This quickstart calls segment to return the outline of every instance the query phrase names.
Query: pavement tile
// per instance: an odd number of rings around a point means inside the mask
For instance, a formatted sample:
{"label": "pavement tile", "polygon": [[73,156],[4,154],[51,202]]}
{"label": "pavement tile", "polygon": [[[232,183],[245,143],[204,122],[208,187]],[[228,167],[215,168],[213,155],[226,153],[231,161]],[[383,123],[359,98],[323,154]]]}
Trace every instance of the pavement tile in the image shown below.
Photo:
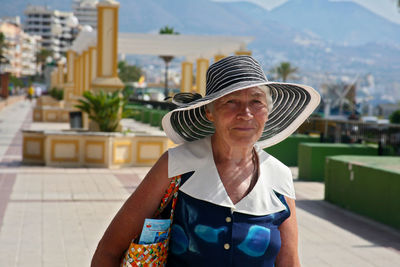
{"label": "pavement tile", "polygon": [[[21,155],[21,139],[19,131],[22,127],[34,129],[42,129],[49,127],[62,129],[67,128],[69,124],[32,123],[31,103],[25,102],[3,109],[0,114],[0,266],[66,266],[77,267],[90,265],[90,261],[99,240],[117,211],[148,172],[149,167],[132,167],[120,169],[72,168],[62,168],[20,165]],[[324,185],[318,182],[305,182],[297,180],[298,168],[291,168],[295,181],[297,201],[297,213],[299,228],[299,248],[302,265],[307,267],[334,266],[397,266],[400,261],[400,232],[344,210],[323,201]],[[10,119],[11,114],[19,115]]]}

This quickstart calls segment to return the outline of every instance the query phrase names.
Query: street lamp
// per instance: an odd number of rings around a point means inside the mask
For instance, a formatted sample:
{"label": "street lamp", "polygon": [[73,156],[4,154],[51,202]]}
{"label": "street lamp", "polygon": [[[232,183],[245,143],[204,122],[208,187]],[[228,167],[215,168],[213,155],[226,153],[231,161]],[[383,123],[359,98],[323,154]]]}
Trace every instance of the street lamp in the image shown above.
{"label": "street lamp", "polygon": [[169,64],[172,60],[175,57],[171,56],[160,56],[160,58],[162,58],[165,63],[165,85],[164,92],[165,98],[168,97],[169,90],[168,89],[168,70]]}
{"label": "street lamp", "polygon": [[72,15],[68,17],[66,21],[66,26],[70,28],[70,31],[71,37],[69,41],[70,45],[72,45],[72,43],[79,31],[79,21],[77,17],[73,15]]}
{"label": "street lamp", "polygon": [[79,22],[76,16],[72,15],[68,17],[66,21],[66,25],[71,28],[76,28],[79,24]]}

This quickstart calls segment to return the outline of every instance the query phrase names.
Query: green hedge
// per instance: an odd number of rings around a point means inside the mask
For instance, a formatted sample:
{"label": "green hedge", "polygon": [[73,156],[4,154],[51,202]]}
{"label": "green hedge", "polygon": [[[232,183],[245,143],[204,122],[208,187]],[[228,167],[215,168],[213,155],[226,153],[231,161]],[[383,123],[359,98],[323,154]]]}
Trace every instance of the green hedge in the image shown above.
{"label": "green hedge", "polygon": [[344,155],[378,155],[378,151],[377,147],[370,146],[358,144],[342,144],[320,143],[300,143],[298,149],[298,165],[299,179],[307,180],[320,181],[324,181],[324,175],[325,159],[327,156]]}
{"label": "green hedge", "polygon": [[131,104],[124,106],[124,112],[126,115],[126,117],[136,119],[134,120],[140,121],[141,119],[141,112],[144,107],[140,105],[136,105]]}
{"label": "green hedge", "polygon": [[163,117],[167,112],[168,114],[168,110],[155,109],[151,109],[141,105],[138,105],[130,104],[125,106],[125,110],[129,117],[141,122],[149,124],[152,126],[157,127],[161,127],[161,121]]}
{"label": "green hedge", "polygon": [[147,108],[143,108],[141,112],[141,120],[140,120],[141,122],[149,124],[150,122],[150,118],[151,112],[152,110]]}
{"label": "green hedge", "polygon": [[369,217],[373,219],[391,226],[400,230],[400,157],[376,156],[334,156],[327,159],[325,174],[325,200],[340,206],[344,208]]}
{"label": "green hedge", "polygon": [[300,134],[295,134],[290,136],[281,142],[273,146],[269,147],[264,150],[279,160],[283,163],[288,166],[298,166],[298,161],[297,157],[298,155],[298,144],[306,142],[310,142],[314,143],[319,142],[320,138],[318,137],[311,136]]}
{"label": "green hedge", "polygon": [[161,125],[161,121],[163,117],[168,111],[162,110],[152,110],[151,113],[150,124],[151,126],[160,127]]}

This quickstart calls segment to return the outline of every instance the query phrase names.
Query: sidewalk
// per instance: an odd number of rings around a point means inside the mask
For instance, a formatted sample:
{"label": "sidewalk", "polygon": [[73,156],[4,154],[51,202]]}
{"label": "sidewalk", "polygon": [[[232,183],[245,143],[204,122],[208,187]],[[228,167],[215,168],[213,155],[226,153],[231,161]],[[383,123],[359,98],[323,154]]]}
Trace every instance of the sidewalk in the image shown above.
{"label": "sidewalk", "polygon": [[[149,169],[144,167],[126,168],[117,170],[78,168],[54,168],[39,166],[21,166],[21,149],[22,139],[19,129],[24,128],[68,127],[64,124],[31,123],[31,104],[27,102],[19,102],[0,111],[0,266],[89,266],[91,257],[99,240],[110,221],[123,202],[136,187]],[[323,183],[295,181],[297,196],[297,214],[299,226],[300,251],[302,266],[396,266],[400,261],[400,233],[390,228],[343,210],[323,201]],[[292,168],[295,177],[298,169]]]}

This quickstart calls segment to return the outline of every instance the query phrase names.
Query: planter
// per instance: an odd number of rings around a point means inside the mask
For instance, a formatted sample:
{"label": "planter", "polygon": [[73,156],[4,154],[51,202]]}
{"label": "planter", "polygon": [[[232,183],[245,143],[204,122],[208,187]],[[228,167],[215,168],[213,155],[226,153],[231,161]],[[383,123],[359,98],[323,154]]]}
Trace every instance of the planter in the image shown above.
{"label": "planter", "polygon": [[46,106],[37,106],[33,108],[33,121],[36,122],[69,122],[69,112],[75,111],[77,109],[69,108],[65,108]]}
{"label": "planter", "polygon": [[299,134],[295,134],[290,136],[281,142],[273,146],[269,147],[264,150],[279,160],[283,163],[288,166],[298,166],[298,147],[300,143],[316,143],[320,141],[320,138],[318,137]]}
{"label": "planter", "polygon": [[300,143],[298,151],[298,162],[299,178],[305,180],[320,181],[324,181],[324,177],[325,159],[327,156],[344,155],[378,155],[378,151],[377,147],[370,146],[358,144],[343,144],[339,143],[335,144],[331,143]]}
{"label": "planter", "polygon": [[41,106],[47,106],[63,108],[64,106],[64,102],[63,100],[59,101],[50,96],[46,95],[42,95],[44,96],[40,96],[36,101],[36,106],[40,107]]}
{"label": "planter", "polygon": [[168,148],[173,146],[172,142],[164,134],[156,135],[152,135],[138,132],[126,134],[118,133],[92,132],[86,131],[37,131],[25,130],[23,133],[23,162],[27,164],[40,164],[48,166],[67,167],[93,167],[118,168],[128,166],[152,166],[157,160]]}
{"label": "planter", "polygon": [[400,195],[400,157],[376,156],[334,156],[327,158],[325,177],[325,200],[347,209],[391,226],[400,229],[400,215],[399,211]]}
{"label": "planter", "polygon": [[36,105],[33,109],[33,122],[69,122],[69,112],[74,111],[74,108],[64,108],[64,101],[59,101],[48,95],[43,95],[36,100]]}

